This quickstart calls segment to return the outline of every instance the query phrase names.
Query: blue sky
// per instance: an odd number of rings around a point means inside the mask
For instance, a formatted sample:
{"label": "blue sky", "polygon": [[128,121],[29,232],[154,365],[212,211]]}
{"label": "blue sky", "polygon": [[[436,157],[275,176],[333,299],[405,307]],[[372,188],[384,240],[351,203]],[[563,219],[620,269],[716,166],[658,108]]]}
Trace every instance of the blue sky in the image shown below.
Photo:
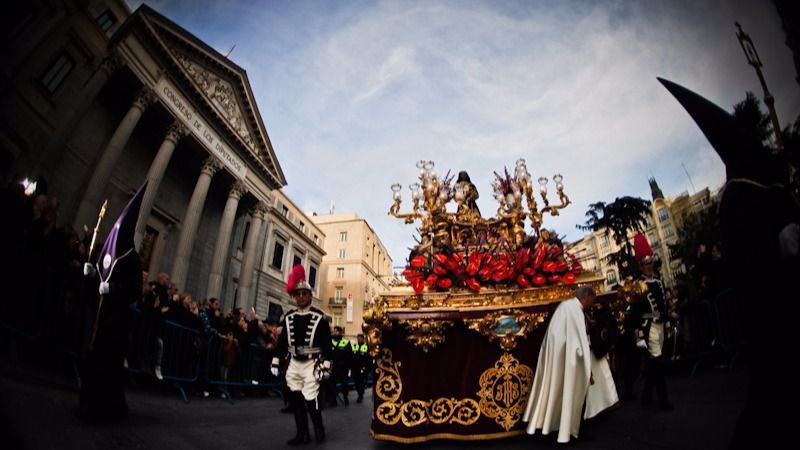
{"label": "blue sky", "polygon": [[[747,64],[734,32],[737,19],[756,43],[783,127],[800,114],[800,88],[775,8],[769,1],[702,1],[646,2],[598,1],[550,2],[524,1],[203,1],[145,1],[152,7],[224,54],[235,44],[231,59],[247,71],[263,120],[288,181],[285,191],[306,213],[327,213],[333,200],[337,212],[356,212],[374,227],[398,267],[403,264],[415,229],[387,215],[393,181],[404,184],[404,211],[408,209],[408,184],[415,182],[417,159],[434,160],[439,173],[467,170],[480,193],[479,205],[485,216],[497,209],[491,193],[492,172],[513,167],[517,158],[525,158],[533,178],[561,173],[573,204],[557,218],[545,218],[545,226],[574,241],[583,234],[574,225],[583,222],[588,204],[627,195],[650,197],[648,178],[654,176],[668,197],[693,190],[681,165],[685,165],[696,188],[719,188],[724,181],[724,167],[687,114],[655,79],[660,75],[696,91],[729,110],[750,91],[763,96],[754,71]],[[141,2],[128,3],[134,10]]]}

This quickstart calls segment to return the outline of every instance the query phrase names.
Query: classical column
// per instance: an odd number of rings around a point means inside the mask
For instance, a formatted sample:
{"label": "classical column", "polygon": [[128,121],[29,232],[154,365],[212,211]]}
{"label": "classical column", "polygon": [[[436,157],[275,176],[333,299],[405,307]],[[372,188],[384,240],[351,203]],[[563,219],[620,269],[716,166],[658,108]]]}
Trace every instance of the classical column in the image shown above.
{"label": "classical column", "polygon": [[142,200],[135,235],[135,241],[138,248],[144,235],[149,217],[161,182],[164,174],[178,141],[189,132],[180,122],[175,121],[170,127],[147,173],[147,178],[148,184]]}
{"label": "classical column", "polygon": [[212,177],[221,167],[220,162],[214,157],[209,157],[204,162],[197,182],[188,206],[182,225],[174,262],[170,277],[179,289],[184,290],[188,267],[197,228],[202,212]]}
{"label": "classical column", "polygon": [[267,206],[262,202],[258,202],[251,211],[252,218],[249,231],[245,245],[242,266],[240,274],[236,306],[241,307],[253,306],[250,302],[250,293],[253,279],[254,263],[257,250],[257,244],[262,226],[267,210]]}
{"label": "classical column", "polygon": [[122,60],[112,51],[101,63],[81,90],[81,95],[77,97],[75,102],[69,105],[70,109],[64,113],[57,128],[50,137],[39,153],[36,159],[40,161],[49,178],[51,178],[54,171],[59,167],[63,157],[63,152],[68,141],[100,91],[107,82],[112,74],[122,65]]}
{"label": "classical column", "polygon": [[120,123],[109,141],[97,165],[92,172],[84,196],[80,203],[74,224],[78,231],[85,224],[91,225],[94,221],[101,206],[102,197],[105,193],[112,173],[117,164],[119,158],[131,135],[147,106],[152,103],[154,97],[151,90],[145,86],[137,96],[133,104]]}
{"label": "classical column", "polygon": [[226,256],[227,258],[235,217],[239,202],[242,196],[246,191],[245,185],[240,181],[235,181],[230,188],[228,197],[220,224],[211,267],[206,298],[219,298],[221,294]]}

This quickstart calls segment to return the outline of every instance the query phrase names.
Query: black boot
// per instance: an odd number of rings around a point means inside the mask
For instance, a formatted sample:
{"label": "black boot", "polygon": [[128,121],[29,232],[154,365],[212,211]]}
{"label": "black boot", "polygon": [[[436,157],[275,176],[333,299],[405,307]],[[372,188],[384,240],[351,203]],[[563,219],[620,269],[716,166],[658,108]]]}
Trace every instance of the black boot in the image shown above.
{"label": "black boot", "polygon": [[310,438],[308,426],[308,419],[305,408],[305,402],[302,393],[298,391],[292,391],[290,397],[290,402],[294,415],[296,425],[297,433],[295,437],[287,441],[287,445],[293,446],[308,443],[310,442]]}
{"label": "black boot", "polygon": [[319,408],[318,400],[314,400],[312,401],[306,401],[305,403],[311,417],[312,422],[314,427],[314,433],[316,442],[320,443],[324,441],[325,437],[325,430],[322,421],[322,417],[321,412]]}

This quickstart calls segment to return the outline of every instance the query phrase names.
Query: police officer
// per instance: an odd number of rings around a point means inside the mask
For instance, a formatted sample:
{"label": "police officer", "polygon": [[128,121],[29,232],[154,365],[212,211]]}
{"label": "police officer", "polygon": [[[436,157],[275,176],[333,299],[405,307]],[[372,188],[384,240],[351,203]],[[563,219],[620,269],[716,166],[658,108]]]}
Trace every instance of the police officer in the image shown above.
{"label": "police officer", "polygon": [[655,386],[660,408],[664,410],[672,410],[673,406],[668,400],[666,388],[665,367],[666,363],[663,353],[663,347],[665,339],[665,330],[668,318],[663,283],[654,275],[654,264],[653,251],[644,235],[639,234],[634,237],[634,251],[642,276],[640,283],[644,284],[642,294],[636,297],[631,305],[632,320],[635,326],[634,336],[636,340],[636,347],[647,352],[644,377],[644,387],[641,401],[643,405],[653,404],[653,390]]}
{"label": "police officer", "polygon": [[357,334],[357,342],[352,344],[352,360],[351,371],[356,390],[358,395],[357,400],[358,404],[362,402],[365,388],[365,382],[371,366],[371,359],[368,353],[368,348],[363,334]]}
{"label": "police officer", "polygon": [[352,352],[349,340],[343,336],[343,328],[335,325],[331,341],[333,349],[333,358],[332,376],[328,391],[329,395],[328,404],[333,407],[337,406],[337,396],[338,392],[342,393],[344,405],[349,405],[348,393],[349,389],[348,382],[348,372],[351,366]]}
{"label": "police officer", "polygon": [[278,377],[281,358],[290,359],[285,376],[290,393],[289,401],[293,411],[297,430],[296,436],[286,443],[291,446],[310,442],[307,412],[310,416],[314,427],[315,440],[320,443],[326,439],[318,396],[320,389],[320,380],[329,378],[331,365],[330,329],[323,312],[311,306],[312,298],[310,285],[306,282],[305,271],[300,264],[293,268],[288,281],[286,289],[292,296],[298,307],[288,312],[283,319],[283,329],[277,343],[276,356],[272,360],[271,372]]}

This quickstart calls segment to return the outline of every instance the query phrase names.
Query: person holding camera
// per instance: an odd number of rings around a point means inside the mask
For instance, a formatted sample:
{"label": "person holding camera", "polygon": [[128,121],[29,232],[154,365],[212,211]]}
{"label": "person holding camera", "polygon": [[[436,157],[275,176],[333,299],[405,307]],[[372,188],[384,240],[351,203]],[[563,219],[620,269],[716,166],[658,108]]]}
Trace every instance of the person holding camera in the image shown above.
{"label": "person holding camera", "polygon": [[277,343],[276,356],[272,358],[271,373],[278,377],[281,359],[290,359],[285,375],[286,382],[290,392],[290,401],[296,424],[296,436],[286,442],[292,446],[310,442],[307,411],[314,426],[315,441],[322,442],[326,438],[323,424],[319,399],[320,385],[321,380],[330,378],[332,349],[330,328],[323,311],[311,306],[312,300],[311,286],[307,283],[303,266],[298,265],[293,268],[286,286],[286,290],[297,304],[297,308],[288,312],[283,319],[283,329]]}

